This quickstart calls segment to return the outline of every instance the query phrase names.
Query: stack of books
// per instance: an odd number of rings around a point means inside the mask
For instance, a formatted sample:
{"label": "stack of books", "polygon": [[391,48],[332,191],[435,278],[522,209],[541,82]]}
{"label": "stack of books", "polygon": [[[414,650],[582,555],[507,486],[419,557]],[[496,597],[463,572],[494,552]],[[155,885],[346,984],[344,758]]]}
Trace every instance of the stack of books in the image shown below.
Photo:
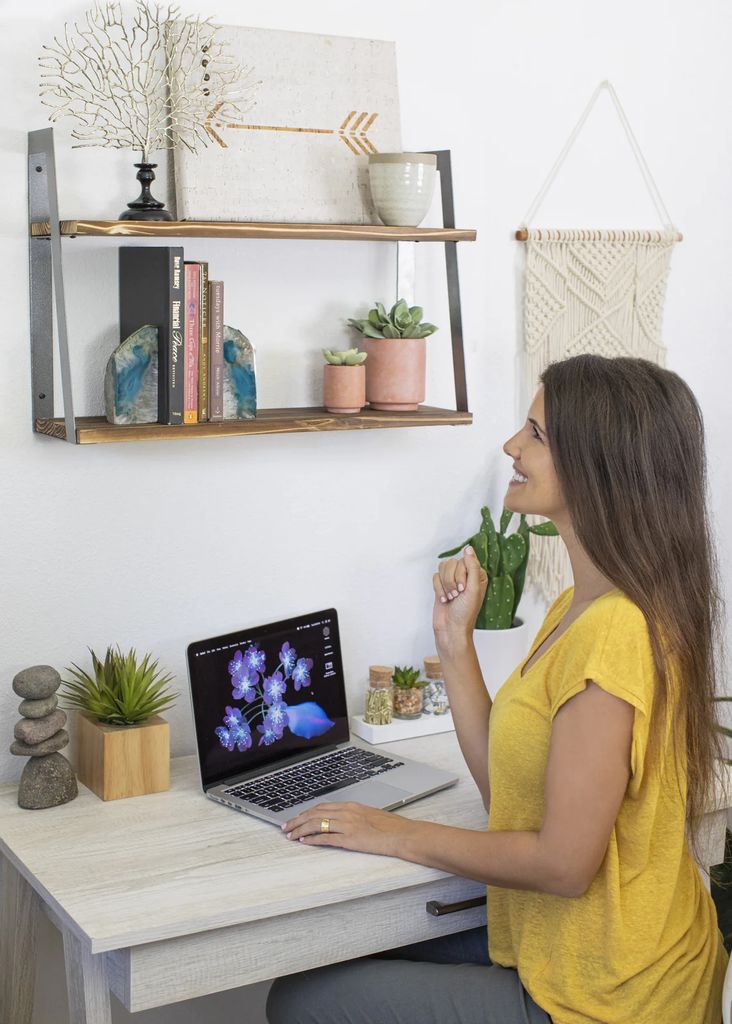
{"label": "stack of books", "polygon": [[183,247],[122,246],[119,250],[120,335],[122,341],[144,326],[151,325],[158,327],[158,421],[169,424],[192,424],[223,419],[224,401],[224,380],[223,357],[224,345],[223,282],[209,280],[207,262],[185,260]]}

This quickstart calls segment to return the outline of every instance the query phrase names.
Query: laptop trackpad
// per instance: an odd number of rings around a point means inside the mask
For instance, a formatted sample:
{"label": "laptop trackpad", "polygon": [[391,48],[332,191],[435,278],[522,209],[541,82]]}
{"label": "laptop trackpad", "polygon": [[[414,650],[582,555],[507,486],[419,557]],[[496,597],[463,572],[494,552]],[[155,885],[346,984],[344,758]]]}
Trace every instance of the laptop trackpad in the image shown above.
{"label": "laptop trackpad", "polygon": [[384,808],[399,804],[413,795],[410,791],[403,790],[374,780],[364,782],[349,788],[344,796],[347,800],[378,808]]}

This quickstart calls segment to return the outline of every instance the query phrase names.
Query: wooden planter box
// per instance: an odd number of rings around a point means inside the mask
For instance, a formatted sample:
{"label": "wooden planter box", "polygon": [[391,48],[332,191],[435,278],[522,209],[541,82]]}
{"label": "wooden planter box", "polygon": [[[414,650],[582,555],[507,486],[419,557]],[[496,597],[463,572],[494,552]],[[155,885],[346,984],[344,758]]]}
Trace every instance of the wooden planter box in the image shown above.
{"label": "wooden planter box", "polygon": [[76,771],[78,780],[104,800],[113,800],[169,790],[170,762],[169,723],[159,716],[154,716],[142,725],[119,726],[102,723],[86,712],[78,712],[76,716]]}

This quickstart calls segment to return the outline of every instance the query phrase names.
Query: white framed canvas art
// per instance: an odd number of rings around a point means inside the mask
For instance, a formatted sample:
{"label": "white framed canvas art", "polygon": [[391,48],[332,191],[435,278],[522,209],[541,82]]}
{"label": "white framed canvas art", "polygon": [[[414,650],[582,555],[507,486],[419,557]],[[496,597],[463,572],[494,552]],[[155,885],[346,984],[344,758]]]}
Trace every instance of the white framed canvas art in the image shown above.
{"label": "white framed canvas art", "polygon": [[394,42],[242,27],[223,27],[219,36],[242,62],[253,68],[252,78],[260,82],[254,105],[238,122],[217,119],[215,107],[207,120],[208,145],[194,154],[180,146],[175,153],[177,214],[180,220],[364,224],[379,223],[368,187],[368,154],[372,152],[398,152],[402,149],[395,48]]}

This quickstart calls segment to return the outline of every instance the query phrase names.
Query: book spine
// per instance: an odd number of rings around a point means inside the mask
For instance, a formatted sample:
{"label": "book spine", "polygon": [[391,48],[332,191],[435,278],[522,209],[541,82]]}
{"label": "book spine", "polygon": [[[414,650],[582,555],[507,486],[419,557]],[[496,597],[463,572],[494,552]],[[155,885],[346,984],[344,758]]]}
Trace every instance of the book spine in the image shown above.
{"label": "book spine", "polygon": [[119,306],[120,334],[122,342],[144,326],[155,326],[158,332],[158,421],[174,425],[183,423],[183,333],[182,322],[184,295],[183,247],[170,247],[121,246],[119,250]]}
{"label": "book spine", "polygon": [[198,263],[185,263],[185,378],[184,423],[195,424],[198,420],[198,359],[199,341],[200,267]]}
{"label": "book spine", "polygon": [[184,251],[182,247],[170,247],[169,299],[170,307],[169,327],[163,331],[159,347],[159,393],[166,408],[166,415],[162,422],[181,425],[184,421],[184,337],[183,310],[185,295]]}
{"label": "book spine", "polygon": [[210,420],[223,420],[223,351],[224,315],[223,311],[224,285],[222,281],[209,281],[209,288],[210,356]]}
{"label": "book spine", "polygon": [[200,325],[199,332],[198,392],[198,422],[209,421],[209,339],[208,266],[208,262],[200,262],[200,283],[199,316]]}

